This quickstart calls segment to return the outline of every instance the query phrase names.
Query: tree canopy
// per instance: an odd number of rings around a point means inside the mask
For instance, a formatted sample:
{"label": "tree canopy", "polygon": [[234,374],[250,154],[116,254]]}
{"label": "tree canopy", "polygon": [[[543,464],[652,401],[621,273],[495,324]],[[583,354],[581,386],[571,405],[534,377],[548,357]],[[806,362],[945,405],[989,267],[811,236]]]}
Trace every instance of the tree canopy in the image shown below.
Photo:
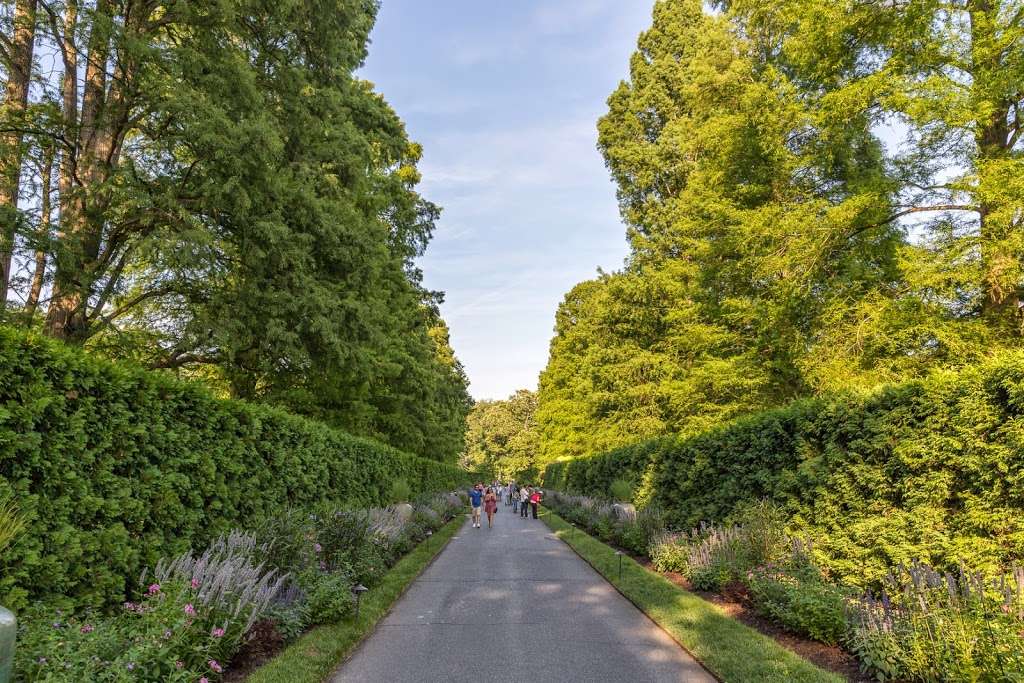
{"label": "tree canopy", "polygon": [[996,348],[1020,343],[1021,236],[1024,205],[1019,111],[1024,104],[1021,2],[883,3],[735,0],[710,11],[698,0],[660,0],[630,62],[630,76],[608,98],[608,112],[598,123],[599,147],[615,182],[632,252],[624,269],[576,286],[560,307],[548,366],[541,377],[537,411],[543,461],[589,453],[664,433],[700,430],[741,413],[809,395],[917,376],[930,366],[969,362]]}
{"label": "tree canopy", "polygon": [[[441,294],[424,290],[414,259],[424,252],[440,210],[416,192],[420,147],[409,140],[401,120],[372,85],[354,75],[364,59],[377,8],[376,0],[225,0],[217,3],[108,0],[19,0],[3,5],[5,97],[0,118],[3,282],[6,320],[106,354],[205,379],[237,397],[281,404],[425,456],[453,460],[461,449],[464,416],[469,407],[466,378],[452,352],[438,310]],[[56,56],[53,70],[32,57],[32,48]]]}
{"label": "tree canopy", "polygon": [[504,480],[535,481],[539,473],[537,464],[538,440],[535,418],[537,399],[536,393],[526,390],[520,390],[504,400],[486,400],[475,403],[467,418],[466,450],[461,463],[467,469]]}

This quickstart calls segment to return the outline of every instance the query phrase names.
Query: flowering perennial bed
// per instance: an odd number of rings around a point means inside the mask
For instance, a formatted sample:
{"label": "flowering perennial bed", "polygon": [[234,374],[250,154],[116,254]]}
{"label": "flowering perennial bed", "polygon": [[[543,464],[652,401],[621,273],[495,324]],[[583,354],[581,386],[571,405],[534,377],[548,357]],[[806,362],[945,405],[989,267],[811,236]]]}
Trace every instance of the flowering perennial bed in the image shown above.
{"label": "flowering perennial bed", "polygon": [[747,507],[731,525],[702,525],[690,532],[671,532],[659,526],[664,517],[654,509],[625,513],[605,501],[550,491],[545,503],[564,518],[613,543],[649,557],[657,570],[682,573],[695,589],[725,594],[749,605],[792,632],[823,643],[841,645],[858,658],[864,671],[879,680],[1017,682],[1024,673],[1024,569],[1016,567],[1006,572],[986,575],[965,570],[941,572],[918,562],[890,569],[881,585],[869,592],[837,582],[818,565],[810,544],[785,533],[786,520],[779,509],[766,500]]}
{"label": "flowering perennial bed", "polygon": [[314,512],[289,510],[267,519],[251,531],[233,531],[217,539],[199,555],[188,553],[162,560],[142,575],[143,595],[113,611],[84,611],[71,614],[38,603],[22,615],[15,672],[17,682],[153,681],[214,683],[234,664],[272,654],[312,625],[344,621],[352,616],[355,602],[352,588],[359,584],[372,587],[400,558],[461,511],[465,503],[456,494],[425,497],[412,506],[350,511],[320,508]]}

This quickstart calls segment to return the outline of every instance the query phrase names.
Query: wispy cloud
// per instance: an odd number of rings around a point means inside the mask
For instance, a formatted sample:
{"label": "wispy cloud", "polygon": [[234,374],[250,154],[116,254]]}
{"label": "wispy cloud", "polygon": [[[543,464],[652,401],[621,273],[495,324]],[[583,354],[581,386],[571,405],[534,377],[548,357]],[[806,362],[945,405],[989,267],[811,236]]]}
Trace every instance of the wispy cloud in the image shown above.
{"label": "wispy cloud", "polygon": [[606,109],[605,98],[625,74],[637,34],[649,21],[652,0],[519,0],[509,3],[481,3],[477,0],[447,0],[443,3],[425,3],[420,0],[385,0],[365,73],[405,120],[411,136],[424,145],[422,193],[445,208],[433,240],[421,262],[427,287],[447,292],[442,311],[451,328],[453,344],[471,379],[471,392],[478,398],[504,397],[519,387],[533,386],[546,361],[555,312],[565,292],[580,280],[594,277],[597,266],[615,270],[627,252],[611,182],[596,147],[596,120]]}

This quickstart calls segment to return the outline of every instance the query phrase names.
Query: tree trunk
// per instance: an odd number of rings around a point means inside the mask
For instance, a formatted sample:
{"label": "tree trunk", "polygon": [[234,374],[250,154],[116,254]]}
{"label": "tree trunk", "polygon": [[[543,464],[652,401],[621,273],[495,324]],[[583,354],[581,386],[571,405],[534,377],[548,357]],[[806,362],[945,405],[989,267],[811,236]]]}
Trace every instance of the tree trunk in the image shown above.
{"label": "tree trunk", "polygon": [[[1000,25],[998,4],[994,4],[989,0],[971,0],[967,5],[970,21],[972,88],[978,97],[987,100],[996,99],[985,103],[991,105],[991,114],[976,121],[975,138],[977,149],[976,168],[988,161],[1004,159],[1009,156],[1011,135],[1010,120],[1016,96],[1005,92],[992,78],[1000,78],[1006,66],[1002,61],[1003,52],[994,48],[999,44]],[[1014,274],[1019,270],[1019,263],[1010,244],[1012,227],[993,220],[990,216],[997,207],[981,200],[978,207],[983,274],[984,299],[982,305],[982,314],[995,328],[1019,333],[1018,310],[1021,300],[1020,286]]]}
{"label": "tree trunk", "polygon": [[[39,232],[39,241],[40,245],[46,244],[49,238],[51,222],[52,175],[55,158],[55,148],[51,145],[44,150],[41,168],[41,206]],[[47,251],[41,246],[37,246],[35,254],[35,268],[26,304],[26,313],[30,323],[38,307],[44,280],[47,258]]]}
{"label": "tree trunk", "polygon": [[[0,138],[0,206],[7,206],[10,210],[0,231],[0,306],[5,306],[11,277],[22,158],[22,134],[9,131]],[[8,116],[15,118],[27,109],[29,85],[31,78],[36,18],[36,0],[16,0],[14,16],[12,45],[4,103]]]}
{"label": "tree trunk", "polygon": [[[99,127],[104,125],[104,108],[106,97],[106,70],[110,53],[111,37],[105,21],[94,20],[89,40],[80,123],[69,116],[77,114],[70,105],[77,101],[75,89],[75,72],[65,67],[64,91],[65,115],[68,133],[77,129],[75,153],[61,168],[61,226],[52,294],[44,329],[49,336],[70,341],[84,341],[88,331],[87,305],[95,275],[91,267],[97,255],[102,235],[102,216],[91,215],[88,194],[105,176],[96,148]],[[110,16],[110,0],[99,0],[95,9],[96,17]],[[65,27],[66,39],[73,42],[73,24]],[[69,3],[68,13],[75,11],[74,3]],[[75,178],[79,179],[83,186],[76,186]],[[67,53],[74,54],[74,45]]]}

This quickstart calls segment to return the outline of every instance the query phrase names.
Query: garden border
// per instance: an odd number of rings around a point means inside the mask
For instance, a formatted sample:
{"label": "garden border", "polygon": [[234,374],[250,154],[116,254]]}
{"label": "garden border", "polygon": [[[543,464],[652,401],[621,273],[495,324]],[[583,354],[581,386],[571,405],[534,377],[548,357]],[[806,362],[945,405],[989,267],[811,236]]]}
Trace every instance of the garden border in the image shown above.
{"label": "garden border", "polygon": [[359,618],[316,627],[245,678],[246,683],[320,683],[327,680],[348,660],[363,641],[372,634],[380,620],[384,618],[417,577],[430,566],[451,539],[465,524],[467,516],[461,513],[402,558],[382,578],[380,584],[363,597]]}
{"label": "garden border", "polygon": [[[844,679],[817,666],[784,648],[768,637],[724,614],[712,604],[686,591],[641,565],[627,555],[616,555],[614,549],[569,523],[550,510],[545,508],[542,518],[547,526],[579,556],[599,573],[620,593],[667,633],[716,678],[724,683],[742,683],[753,680],[785,680],[797,683],[841,683]],[[616,557],[621,557],[623,578],[617,579]]]}

